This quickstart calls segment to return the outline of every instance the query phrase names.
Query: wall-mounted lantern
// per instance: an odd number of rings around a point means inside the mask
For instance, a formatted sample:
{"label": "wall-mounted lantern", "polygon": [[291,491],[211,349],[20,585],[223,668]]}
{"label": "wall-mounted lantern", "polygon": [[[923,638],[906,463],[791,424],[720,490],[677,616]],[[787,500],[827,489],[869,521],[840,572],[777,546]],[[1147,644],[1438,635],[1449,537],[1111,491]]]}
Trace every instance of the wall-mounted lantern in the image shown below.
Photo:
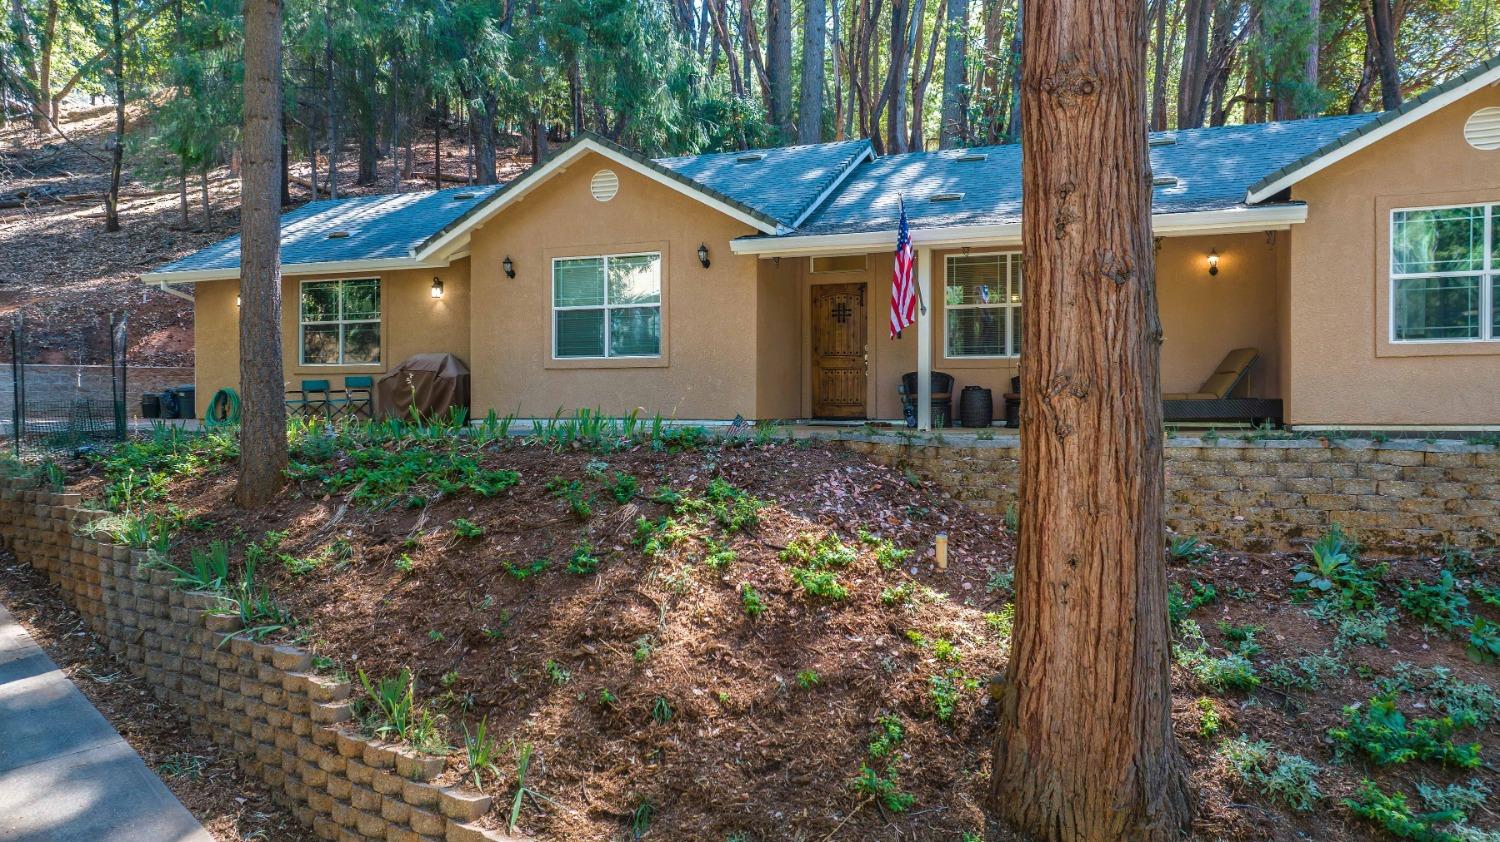
{"label": "wall-mounted lantern", "polygon": [[701,265],[705,269],[710,267],[710,260],[708,248],[705,243],[701,243],[697,250],[697,255]]}
{"label": "wall-mounted lantern", "polygon": [[506,276],[511,279],[514,279],[516,275],[515,272],[514,264],[511,257],[508,255],[502,260],[502,268]]}
{"label": "wall-mounted lantern", "polygon": [[241,305],[241,295],[237,294],[236,297],[236,307],[240,307]]}
{"label": "wall-mounted lantern", "polygon": [[431,298],[436,299],[442,298],[444,293],[444,285],[442,280],[438,277],[434,276],[430,292]]}
{"label": "wall-mounted lantern", "polygon": [[1215,248],[1211,250],[1207,257],[1208,273],[1211,276],[1216,276],[1219,271],[1219,266],[1220,258]]}

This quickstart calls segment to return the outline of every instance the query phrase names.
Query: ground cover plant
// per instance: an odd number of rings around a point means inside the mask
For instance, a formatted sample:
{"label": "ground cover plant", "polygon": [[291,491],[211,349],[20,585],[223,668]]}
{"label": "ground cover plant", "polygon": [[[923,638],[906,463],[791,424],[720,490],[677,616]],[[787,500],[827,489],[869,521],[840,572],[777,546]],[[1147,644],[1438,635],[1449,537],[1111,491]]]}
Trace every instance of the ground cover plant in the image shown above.
{"label": "ground cover plant", "polygon": [[[183,588],[216,591],[269,636],[313,647],[320,668],[354,683],[361,729],[450,757],[445,780],[479,786],[497,798],[490,824],[542,839],[951,839],[1010,839],[983,816],[995,719],[990,683],[1004,668],[1012,627],[1012,536],[1004,517],[971,512],[928,484],[843,451],[769,435],[717,438],[660,424],[579,412],[513,435],[509,419],[488,418],[459,436],[457,423],[295,426],[292,484],[269,510],[245,514],[232,506],[233,466],[220,445],[205,441],[200,470],[166,474],[154,499],[115,495],[119,532],[153,544]],[[1487,595],[1500,581],[1492,554],[1366,558],[1352,529],[1326,529],[1296,552],[1247,554],[1180,538],[1162,543],[1171,578],[1176,728],[1203,799],[1194,834],[1203,839],[1370,838],[1419,830],[1436,839],[1478,839],[1497,828],[1489,796],[1500,711],[1494,667],[1474,655],[1469,637],[1500,621]],[[147,458],[114,452],[76,486],[99,503]],[[930,548],[937,531],[950,536],[949,569],[936,570]]]}

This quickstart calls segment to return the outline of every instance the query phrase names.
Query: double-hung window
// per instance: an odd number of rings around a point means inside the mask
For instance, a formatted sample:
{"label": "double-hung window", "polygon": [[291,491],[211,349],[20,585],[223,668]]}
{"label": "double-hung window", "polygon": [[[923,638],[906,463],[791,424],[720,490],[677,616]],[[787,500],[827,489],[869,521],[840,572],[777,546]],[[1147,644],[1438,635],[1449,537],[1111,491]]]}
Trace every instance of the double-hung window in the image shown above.
{"label": "double-hung window", "polygon": [[945,269],[945,345],[947,358],[998,358],[1018,356],[1020,352],[1021,304],[1021,256],[1018,252],[980,255],[954,255],[947,258]]}
{"label": "double-hung window", "polygon": [[305,365],[359,365],[378,364],[381,359],[381,292],[379,279],[303,281],[300,288],[299,319],[300,364]]}
{"label": "double-hung window", "polygon": [[655,357],[661,354],[661,257],[659,253],[553,259],[553,316],[554,358],[561,359]]}
{"label": "double-hung window", "polygon": [[1390,272],[1391,296],[1391,338],[1393,342],[1500,341],[1500,240],[1495,227],[1500,224],[1500,205],[1473,205],[1456,207],[1396,210],[1392,212]]}

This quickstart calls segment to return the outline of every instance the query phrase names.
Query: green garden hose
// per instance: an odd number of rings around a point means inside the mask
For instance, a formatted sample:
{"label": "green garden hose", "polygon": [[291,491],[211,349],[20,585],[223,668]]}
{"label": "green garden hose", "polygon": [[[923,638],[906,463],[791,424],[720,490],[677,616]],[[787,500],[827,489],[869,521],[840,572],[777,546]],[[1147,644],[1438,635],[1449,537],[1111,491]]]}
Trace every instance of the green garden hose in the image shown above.
{"label": "green garden hose", "polygon": [[240,397],[234,389],[226,387],[216,391],[212,398],[205,414],[204,425],[209,428],[235,426],[240,423],[241,409]]}

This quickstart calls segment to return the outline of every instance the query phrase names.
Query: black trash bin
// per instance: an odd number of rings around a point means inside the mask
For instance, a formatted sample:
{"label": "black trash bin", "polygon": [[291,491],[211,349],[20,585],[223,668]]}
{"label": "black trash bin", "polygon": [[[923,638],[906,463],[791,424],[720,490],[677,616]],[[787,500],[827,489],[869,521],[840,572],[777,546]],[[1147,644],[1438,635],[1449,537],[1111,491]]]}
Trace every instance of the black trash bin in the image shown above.
{"label": "black trash bin", "polygon": [[966,428],[990,427],[993,419],[993,398],[991,389],[970,385],[961,390],[959,416],[961,425]]}
{"label": "black trash bin", "polygon": [[160,395],[152,393],[144,393],[141,397],[141,414],[143,418],[152,419],[157,419],[161,418],[162,412],[162,408]]}
{"label": "black trash bin", "polygon": [[183,385],[167,390],[173,394],[176,406],[176,418],[191,419],[196,418],[196,407],[195,396],[196,390],[194,385]]}
{"label": "black trash bin", "polygon": [[173,389],[170,388],[160,393],[158,400],[160,408],[160,418],[166,420],[179,419],[177,397]]}

